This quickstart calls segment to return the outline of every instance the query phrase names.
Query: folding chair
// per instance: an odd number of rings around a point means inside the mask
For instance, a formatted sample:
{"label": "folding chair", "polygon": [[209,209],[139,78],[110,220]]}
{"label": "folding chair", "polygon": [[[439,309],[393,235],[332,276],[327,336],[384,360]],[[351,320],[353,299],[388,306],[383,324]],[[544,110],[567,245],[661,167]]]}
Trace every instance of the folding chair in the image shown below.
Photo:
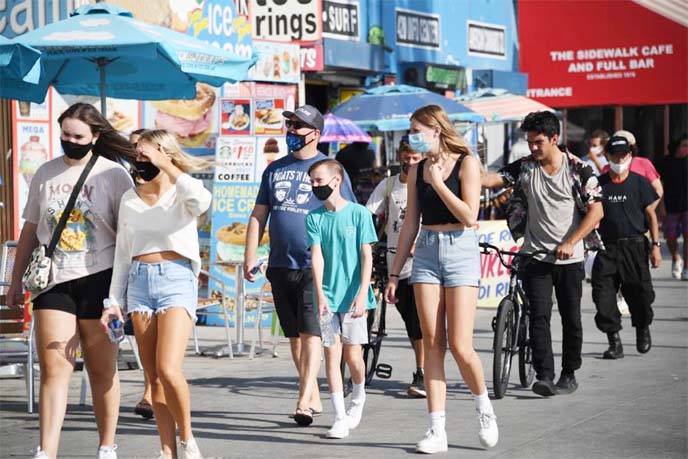
{"label": "folding chair", "polygon": [[277,358],[276,348],[279,335],[279,326],[275,324],[276,311],[272,293],[271,284],[266,281],[261,288],[260,292],[256,295],[246,295],[246,299],[252,299],[257,301],[255,332],[250,346],[249,359],[254,359],[256,348],[256,342],[257,342],[262,351],[262,317],[263,313],[273,313],[272,336],[272,356]]}
{"label": "folding chair", "polygon": [[33,414],[34,406],[34,360],[33,333],[33,320],[27,332],[25,328],[25,322],[31,318],[23,309],[11,309],[7,307],[6,294],[9,287],[15,259],[17,245],[16,241],[4,241],[0,261],[0,376],[16,376],[22,374],[25,380],[27,395],[27,409],[29,414]]}
{"label": "folding chair", "polygon": [[[224,318],[225,331],[227,343],[227,347],[230,359],[234,358],[232,347],[232,342],[230,332],[228,309],[228,299],[224,282],[219,278],[211,274],[207,271],[201,270],[199,277],[204,276],[214,281],[219,285],[221,292],[221,298],[212,297],[210,298],[199,298],[198,301],[196,313],[197,316],[207,315],[220,315]],[[199,348],[198,339],[198,333],[197,326],[194,322],[193,329],[193,336],[196,356],[202,354]],[[221,311],[209,311],[210,307],[219,306]]]}

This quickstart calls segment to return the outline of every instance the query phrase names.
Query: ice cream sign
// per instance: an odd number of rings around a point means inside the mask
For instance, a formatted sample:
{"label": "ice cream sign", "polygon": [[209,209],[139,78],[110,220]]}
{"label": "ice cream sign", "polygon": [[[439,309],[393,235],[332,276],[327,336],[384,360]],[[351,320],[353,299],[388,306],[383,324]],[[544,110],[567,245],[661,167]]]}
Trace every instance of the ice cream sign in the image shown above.
{"label": "ice cream sign", "polygon": [[246,15],[237,15],[233,0],[218,0],[214,1],[200,0],[178,0],[170,3],[171,7],[176,10],[177,15],[188,18],[187,34],[208,42],[212,45],[237,54],[243,57],[250,57],[252,53],[252,45],[251,26]]}

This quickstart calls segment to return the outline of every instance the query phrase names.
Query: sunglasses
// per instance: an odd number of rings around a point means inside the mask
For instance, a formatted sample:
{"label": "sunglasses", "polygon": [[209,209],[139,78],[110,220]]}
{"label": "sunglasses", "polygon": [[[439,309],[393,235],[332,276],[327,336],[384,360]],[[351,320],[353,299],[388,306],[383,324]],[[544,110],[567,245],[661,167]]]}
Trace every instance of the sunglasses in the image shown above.
{"label": "sunglasses", "polygon": [[305,123],[298,121],[287,120],[289,119],[285,120],[285,126],[288,128],[292,128],[292,127],[297,130],[303,128],[305,128],[316,129],[311,126]]}

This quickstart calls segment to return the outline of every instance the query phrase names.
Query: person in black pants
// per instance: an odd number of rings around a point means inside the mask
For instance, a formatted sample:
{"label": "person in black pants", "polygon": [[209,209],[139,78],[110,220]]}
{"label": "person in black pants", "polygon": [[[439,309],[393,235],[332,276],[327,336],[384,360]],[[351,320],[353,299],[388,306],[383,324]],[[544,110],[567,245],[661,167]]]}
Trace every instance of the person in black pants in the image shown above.
{"label": "person in black pants", "polygon": [[647,353],[652,345],[649,327],[653,318],[652,304],[655,297],[648,265],[648,241],[644,235],[649,228],[651,239],[650,260],[653,268],[659,267],[661,262],[660,244],[658,240],[658,223],[654,208],[659,196],[643,177],[630,171],[629,166],[631,161],[630,146],[625,137],[611,137],[606,149],[611,170],[599,177],[603,193],[604,218],[601,220],[599,230],[606,248],[596,256],[592,274],[592,294],[597,310],[595,321],[598,329],[607,334],[610,348],[602,354],[604,359],[618,359],[624,356],[619,331],[622,327],[621,316],[616,303],[616,294],[620,288],[629,306],[632,324],[636,329],[636,343],[638,352]]}
{"label": "person in black pants", "polygon": [[[525,132],[531,155],[510,163],[497,173],[484,174],[482,180],[483,187],[514,186],[514,191],[507,208],[507,222],[515,240],[524,235],[522,251],[548,250],[552,254],[539,256],[528,266],[523,281],[530,308],[530,332],[533,364],[538,379],[532,389],[537,395],[548,396],[573,393],[578,387],[574,372],[581,367],[582,331],[580,303],[582,292],[584,248],[583,239],[590,245],[599,242],[594,229],[602,217],[602,197],[597,178],[591,167],[557,144],[559,137],[559,121],[551,112],[533,112],[526,117],[521,127]],[[553,288],[556,296],[563,327],[562,348],[562,368],[559,380],[554,384],[555,371],[550,328]]]}

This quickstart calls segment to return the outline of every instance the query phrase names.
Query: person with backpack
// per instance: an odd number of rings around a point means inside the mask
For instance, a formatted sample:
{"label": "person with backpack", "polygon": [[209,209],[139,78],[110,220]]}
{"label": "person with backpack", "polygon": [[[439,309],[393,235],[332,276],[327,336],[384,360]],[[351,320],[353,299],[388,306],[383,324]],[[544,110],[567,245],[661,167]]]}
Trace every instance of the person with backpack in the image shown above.
{"label": "person with backpack", "polygon": [[[384,229],[387,239],[387,272],[390,274],[401,229],[405,218],[407,202],[407,187],[408,173],[411,166],[420,162],[423,155],[412,150],[408,142],[408,136],[404,136],[400,142],[397,155],[401,166],[401,172],[396,175],[383,179],[376,187],[367,202],[366,206],[378,219],[384,215]],[[397,300],[396,307],[404,322],[408,337],[414,350],[416,370],[413,374],[412,381],[407,390],[409,396],[423,398],[427,396],[424,381],[424,361],[422,335],[412,284],[409,283],[412,267],[412,253],[404,264],[399,274],[399,283],[397,289]]]}

